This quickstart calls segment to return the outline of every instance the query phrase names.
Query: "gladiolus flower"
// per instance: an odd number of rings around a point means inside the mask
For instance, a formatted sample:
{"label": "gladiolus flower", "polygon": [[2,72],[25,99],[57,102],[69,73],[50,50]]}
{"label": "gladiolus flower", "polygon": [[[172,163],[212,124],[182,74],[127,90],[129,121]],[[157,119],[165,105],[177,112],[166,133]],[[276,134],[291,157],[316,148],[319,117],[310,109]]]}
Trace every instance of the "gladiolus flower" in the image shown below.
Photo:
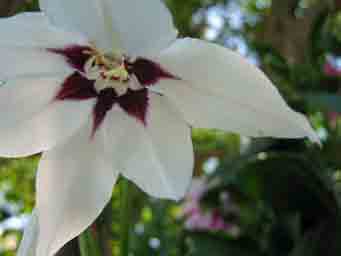
{"label": "gladiolus flower", "polygon": [[19,255],[25,255],[52,256],[68,241],[77,236],[93,222],[110,199],[113,187],[120,173],[152,196],[177,200],[182,198],[191,180],[193,165],[193,152],[191,140],[191,127],[215,128],[254,137],[262,136],[318,139],[305,117],[291,110],[265,75],[238,55],[220,46],[191,38],[177,39],[177,31],[174,27],[170,13],[160,0],[40,0],[42,12],[26,13],[0,20],[0,51],[1,59],[0,78],[4,83],[0,90],[1,123],[0,128],[0,155],[7,157],[22,157],[44,152],[38,168],[36,208],[32,223],[25,235]]}

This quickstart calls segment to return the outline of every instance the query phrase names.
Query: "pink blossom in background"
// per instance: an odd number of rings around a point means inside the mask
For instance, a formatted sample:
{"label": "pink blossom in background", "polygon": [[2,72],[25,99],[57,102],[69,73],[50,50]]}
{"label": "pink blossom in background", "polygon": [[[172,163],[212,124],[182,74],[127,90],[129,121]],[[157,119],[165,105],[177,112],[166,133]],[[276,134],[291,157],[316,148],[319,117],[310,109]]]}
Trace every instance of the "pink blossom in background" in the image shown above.
{"label": "pink blossom in background", "polygon": [[334,77],[338,77],[341,76],[341,66],[338,62],[338,59],[332,56],[328,56],[326,59],[326,61],[323,68],[324,70],[325,75]]}
{"label": "pink blossom in background", "polygon": [[224,218],[221,216],[218,210],[216,210],[211,214],[211,218],[210,229],[218,231],[221,230],[226,230],[228,231],[230,227],[230,225],[226,223],[225,222]]}
{"label": "pink blossom in background", "polygon": [[[326,61],[323,68],[324,74],[331,77],[341,77],[341,69],[340,58],[339,58],[332,56],[327,56]],[[340,117],[340,113],[339,113],[335,111],[329,111],[326,116],[327,119],[329,124],[330,128],[335,129],[337,128],[337,124],[338,120]]]}
{"label": "pink blossom in background", "polygon": [[[226,222],[219,209],[202,209],[200,203],[201,198],[207,190],[207,180],[203,178],[199,179],[195,179],[193,182],[190,190],[183,206],[183,216],[185,220],[185,228],[191,231],[204,231],[221,232],[225,232],[233,236],[238,236],[240,232],[238,226],[234,223],[230,223]],[[228,200],[224,200],[223,205],[224,210],[228,211],[229,209],[234,210],[236,207],[231,204],[228,196]],[[224,192],[225,198],[227,193],[228,192]],[[227,205],[230,204],[230,207]]]}
{"label": "pink blossom in background", "polygon": [[327,114],[328,121],[331,128],[335,129],[337,128],[337,124],[338,120],[340,117],[340,113],[333,111],[329,111]]}
{"label": "pink blossom in background", "polygon": [[341,70],[336,68],[337,67],[334,67],[331,63],[327,62],[324,65],[324,73],[328,76],[340,76],[341,74]]}
{"label": "pink blossom in background", "polygon": [[198,179],[193,179],[190,190],[187,196],[186,195],[186,200],[184,205],[183,212],[184,215],[193,215],[197,214],[200,210],[200,201],[202,197],[207,190],[206,180],[202,178],[201,179],[197,178]]}

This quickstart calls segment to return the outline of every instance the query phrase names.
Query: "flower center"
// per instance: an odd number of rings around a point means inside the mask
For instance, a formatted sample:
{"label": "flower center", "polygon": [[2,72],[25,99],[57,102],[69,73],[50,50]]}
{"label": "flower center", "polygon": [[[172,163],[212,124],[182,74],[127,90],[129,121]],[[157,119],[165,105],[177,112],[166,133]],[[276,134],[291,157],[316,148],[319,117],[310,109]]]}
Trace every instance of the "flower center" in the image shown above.
{"label": "flower center", "polygon": [[108,111],[112,109],[115,105],[119,105],[126,113],[146,125],[147,121],[147,113],[149,106],[149,88],[156,84],[163,79],[179,80],[181,79],[163,68],[160,64],[144,57],[138,57],[133,60],[125,55],[112,53],[103,53],[91,46],[71,45],[64,48],[47,48],[47,52],[60,55],[64,57],[67,63],[74,71],[70,76],[66,78],[61,87],[56,94],[54,100],[68,100],[77,101],[95,98],[96,102],[93,111],[94,124],[93,125],[93,135],[103,121]]}
{"label": "flower center", "polygon": [[117,95],[121,96],[127,93],[129,88],[134,91],[139,90],[144,88],[138,83],[138,81],[133,73],[132,75],[128,70],[128,59],[126,56],[114,54],[104,54],[96,49],[92,49],[88,50],[84,50],[84,53],[91,56],[86,62],[84,66],[84,70],[86,78],[90,80],[95,80],[94,86],[97,92],[100,92],[105,89],[110,88],[114,89]]}

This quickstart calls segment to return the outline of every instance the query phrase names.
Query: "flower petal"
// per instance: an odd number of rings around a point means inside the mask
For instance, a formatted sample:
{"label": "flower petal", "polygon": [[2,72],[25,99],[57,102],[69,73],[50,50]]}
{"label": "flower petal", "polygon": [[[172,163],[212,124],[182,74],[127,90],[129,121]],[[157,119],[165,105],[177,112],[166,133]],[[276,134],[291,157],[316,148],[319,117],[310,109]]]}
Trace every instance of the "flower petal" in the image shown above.
{"label": "flower petal", "polygon": [[91,126],[90,122],[81,131],[64,144],[59,146],[43,155],[39,165],[37,180],[37,206],[39,221],[39,235],[36,256],[52,256],[66,243],[81,233],[98,217],[100,213],[111,198],[112,190],[117,178],[117,173],[112,169],[110,165],[108,166],[102,157],[102,151],[101,144],[95,139],[90,141],[91,133]]}
{"label": "flower petal", "polygon": [[78,102],[65,101],[53,102],[52,101],[64,78],[62,77],[23,78],[11,80],[8,84],[0,88],[0,116],[1,120],[0,125],[0,156],[17,157],[31,155],[49,149],[69,137],[83,125],[89,118],[94,104],[94,100]]}
{"label": "flower petal", "polygon": [[99,48],[109,50],[114,46],[113,41],[114,37],[113,36],[114,30],[112,24],[112,1],[106,0],[75,0],[71,1],[67,0],[40,0],[40,6],[50,19],[53,24],[59,27],[61,27],[69,31],[75,31],[83,34]]}
{"label": "flower petal", "polygon": [[167,198],[177,200],[183,197],[191,181],[193,166],[193,151],[191,139],[191,130],[187,125],[179,114],[169,103],[166,98],[152,93],[150,96],[146,127],[134,118],[128,115],[117,107],[108,113],[102,127],[99,131],[103,136],[104,145],[107,151],[107,157],[126,177],[134,182],[142,189],[154,197],[163,198]]}
{"label": "flower petal", "polygon": [[17,255],[18,256],[36,256],[36,251],[37,241],[39,230],[38,218],[37,215],[36,210],[34,210],[31,215],[30,220],[27,226],[24,231],[23,237],[18,250]]}
{"label": "flower petal", "polygon": [[66,62],[63,57],[49,52],[45,49],[30,47],[0,46],[0,54],[1,58],[0,67],[0,81],[6,82],[6,81],[20,77],[31,76],[43,76],[60,74],[69,73],[71,72],[71,68]]}
{"label": "flower petal", "polygon": [[160,0],[93,0],[40,0],[43,11],[52,19],[53,23],[73,31],[80,31],[86,35],[99,47],[104,49],[111,50],[115,46],[133,56],[148,55],[153,53],[157,53],[168,46],[177,37],[177,32],[173,25],[171,14]]}
{"label": "flower petal", "polygon": [[154,54],[159,54],[159,52],[169,46],[170,43],[176,39],[178,33],[173,24],[172,17],[170,13],[161,0],[117,0],[113,1],[108,0],[113,3],[113,18],[114,26],[118,32],[125,50],[132,56],[146,56]]}
{"label": "flower petal", "polygon": [[0,18],[0,31],[1,35],[0,44],[1,47],[7,46],[20,47],[18,46],[31,47],[38,47],[42,48],[53,47],[61,47],[72,44],[83,45],[87,43],[85,37],[77,33],[66,32],[52,26],[45,15],[40,12],[31,12],[33,13],[25,12],[9,18]]}
{"label": "flower petal", "polygon": [[4,81],[18,76],[55,74],[69,72],[70,68],[63,57],[48,51],[51,48],[63,48],[70,45],[88,45],[87,41],[81,36],[77,34],[62,31],[50,25],[45,15],[41,13],[24,13],[8,18],[0,18],[0,31],[1,35],[0,44],[0,54],[1,58],[0,67],[0,80]]}
{"label": "flower petal", "polygon": [[179,40],[163,53],[157,61],[164,69],[181,78],[183,81],[165,80],[161,81],[157,89],[171,99],[183,113],[185,119],[195,127],[208,128],[215,128],[256,137],[262,136],[295,138],[308,137],[315,142],[320,141],[304,116],[290,109],[277,90],[262,72],[235,53],[217,45],[190,38]]}

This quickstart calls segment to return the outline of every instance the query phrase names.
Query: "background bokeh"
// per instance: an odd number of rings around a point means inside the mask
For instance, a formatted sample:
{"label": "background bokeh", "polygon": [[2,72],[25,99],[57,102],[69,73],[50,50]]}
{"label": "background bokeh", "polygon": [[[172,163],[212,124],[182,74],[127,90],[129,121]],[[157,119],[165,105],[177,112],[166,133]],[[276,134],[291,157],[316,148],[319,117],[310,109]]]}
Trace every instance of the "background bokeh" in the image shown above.
{"label": "background bokeh", "polygon": [[[181,35],[203,38],[236,50],[262,69],[271,79],[292,107],[308,116],[321,139],[323,147],[319,148],[303,140],[292,140],[252,139],[218,131],[198,130],[193,131],[196,158],[195,179],[186,199],[178,203],[153,199],[134,188],[130,195],[134,206],[130,214],[132,229],[131,255],[166,256],[247,256],[333,256],[341,255],[341,218],[340,214],[341,192],[341,81],[341,0],[166,0]],[[0,159],[0,256],[13,256],[34,203],[34,179],[39,156],[26,159]],[[100,242],[105,256],[120,255],[119,248],[120,235],[118,225],[120,218],[119,188],[117,188],[112,201],[91,230]],[[23,11],[38,10],[38,2],[29,0],[0,0],[0,15],[4,17]],[[78,242],[74,239],[59,255],[78,255]],[[226,84],[230,83],[227,75]]]}

